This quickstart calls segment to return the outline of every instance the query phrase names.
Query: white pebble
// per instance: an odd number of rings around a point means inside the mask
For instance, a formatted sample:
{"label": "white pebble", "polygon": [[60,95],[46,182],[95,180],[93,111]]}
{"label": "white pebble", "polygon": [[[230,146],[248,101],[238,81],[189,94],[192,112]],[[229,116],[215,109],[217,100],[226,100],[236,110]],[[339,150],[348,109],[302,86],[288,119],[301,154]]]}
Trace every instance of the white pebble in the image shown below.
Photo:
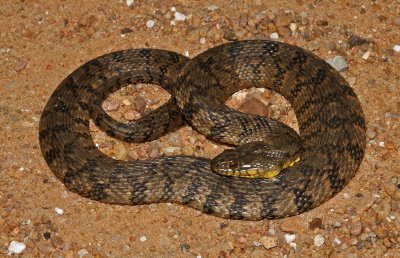
{"label": "white pebble", "polygon": [[348,65],[344,57],[340,56],[335,56],[334,58],[326,60],[326,62],[330,64],[330,65],[338,71],[340,72],[346,70],[348,67]]}
{"label": "white pebble", "polygon": [[285,234],[284,237],[285,241],[289,244],[293,242],[296,238],[296,235],[294,234]]}
{"label": "white pebble", "polygon": [[400,45],[395,45],[393,48],[394,51],[396,52],[400,52]]}
{"label": "white pebble", "polygon": [[335,237],[333,241],[335,244],[340,245],[342,243],[340,239],[336,237]]}
{"label": "white pebble", "polygon": [[86,256],[89,252],[85,249],[80,249],[77,253],[79,257],[82,257]]}
{"label": "white pebble", "polygon": [[63,215],[64,211],[62,208],[60,208],[56,207],[55,210],[56,213],[60,215]]}
{"label": "white pebble", "polygon": [[205,44],[206,42],[205,38],[204,37],[200,38],[200,42],[199,40],[200,44]]}
{"label": "white pebble", "polygon": [[185,51],[184,54],[184,56],[189,57],[189,51]]}
{"label": "white pebble", "polygon": [[297,24],[295,23],[291,23],[289,26],[289,27],[293,34],[297,29]]}
{"label": "white pebble", "polygon": [[379,146],[381,147],[385,147],[385,142],[379,142]]}
{"label": "white pebble", "polygon": [[349,194],[348,193],[344,193],[343,196],[346,200],[347,199],[349,198]]}
{"label": "white pebble", "polygon": [[324,243],[324,238],[321,234],[317,234],[314,238],[314,245],[318,247],[322,246]]}
{"label": "white pebble", "polygon": [[147,237],[146,236],[142,236],[138,239],[142,242],[143,242],[147,241]]}
{"label": "white pebble", "polygon": [[173,12],[177,11],[176,10],[176,9],[173,5],[171,8],[172,13]]}
{"label": "white pebble", "polygon": [[213,4],[214,5],[211,5],[207,7],[208,11],[214,11],[218,9],[218,7],[217,6]]}
{"label": "white pebble", "polygon": [[274,32],[270,34],[270,39],[271,39],[275,40],[279,38],[279,34],[275,32]]}
{"label": "white pebble", "polygon": [[174,15],[175,20],[178,21],[185,21],[186,19],[186,15],[183,14],[179,12],[175,12]]}
{"label": "white pebble", "polygon": [[171,26],[175,26],[176,24],[177,23],[173,20],[171,20],[170,23]]}
{"label": "white pebble", "polygon": [[134,0],[126,0],[127,7],[128,5],[129,7],[133,5],[134,4]]}
{"label": "white pebble", "polygon": [[370,51],[368,51],[364,53],[362,57],[365,61],[366,60],[370,57]]}
{"label": "white pebble", "polygon": [[152,28],[153,27],[155,23],[154,20],[148,20],[146,23],[146,27],[148,28]]}
{"label": "white pebble", "polygon": [[26,245],[24,243],[16,241],[11,241],[11,242],[8,247],[8,254],[10,255],[19,254],[23,252],[26,249]]}

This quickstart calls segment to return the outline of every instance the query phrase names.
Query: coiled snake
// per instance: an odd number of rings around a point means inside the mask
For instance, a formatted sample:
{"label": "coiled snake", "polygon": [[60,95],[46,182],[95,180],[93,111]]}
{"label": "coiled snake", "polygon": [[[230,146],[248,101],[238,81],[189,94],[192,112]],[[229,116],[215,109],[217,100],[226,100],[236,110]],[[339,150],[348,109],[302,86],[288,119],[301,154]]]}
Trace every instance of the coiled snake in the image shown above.
{"label": "coiled snake", "polygon": [[[186,205],[206,213],[225,218],[250,220],[273,219],[295,215],[309,210],[321,204],[339,192],[354,176],[364,156],[366,127],[361,107],[356,95],[341,75],[320,58],[298,47],[266,40],[249,40],[229,43],[212,48],[191,59],[170,51],[151,49],[137,49],[115,52],[90,60],[64,79],[51,96],[41,116],[39,132],[41,151],[49,167],[68,189],[85,197],[107,203],[131,205],[168,202]],[[201,133],[214,140],[231,143],[244,143],[243,137],[251,135],[253,142],[265,138],[282,139],[288,144],[297,139],[292,130],[273,121],[259,116],[252,116],[232,111],[223,104],[234,91],[251,87],[267,87],[282,94],[291,104],[295,112],[299,126],[301,142],[301,157],[300,161],[279,174],[274,180],[261,178],[253,179],[222,176],[212,172],[209,159],[190,156],[159,157],[153,159],[127,162],[113,159],[100,152],[96,147],[90,135],[89,124],[90,118],[110,135],[125,140],[137,142],[152,140],[183,125],[185,121]],[[101,107],[101,102],[111,93],[128,84],[135,84],[140,82],[160,85],[172,94],[170,101],[163,106],[129,125],[117,122],[107,115]]]}

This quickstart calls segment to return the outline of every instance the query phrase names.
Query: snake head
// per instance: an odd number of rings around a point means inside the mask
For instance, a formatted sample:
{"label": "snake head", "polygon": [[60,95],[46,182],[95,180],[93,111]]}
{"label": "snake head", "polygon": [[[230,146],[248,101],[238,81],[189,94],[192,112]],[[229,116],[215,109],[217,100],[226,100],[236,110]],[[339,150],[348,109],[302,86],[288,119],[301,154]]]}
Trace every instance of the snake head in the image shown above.
{"label": "snake head", "polygon": [[298,148],[289,146],[284,149],[277,149],[264,142],[251,142],[240,146],[235,149],[227,149],[213,159],[210,164],[212,170],[220,175],[253,178],[273,178],[277,175],[284,169],[291,166],[300,160],[300,154]]}

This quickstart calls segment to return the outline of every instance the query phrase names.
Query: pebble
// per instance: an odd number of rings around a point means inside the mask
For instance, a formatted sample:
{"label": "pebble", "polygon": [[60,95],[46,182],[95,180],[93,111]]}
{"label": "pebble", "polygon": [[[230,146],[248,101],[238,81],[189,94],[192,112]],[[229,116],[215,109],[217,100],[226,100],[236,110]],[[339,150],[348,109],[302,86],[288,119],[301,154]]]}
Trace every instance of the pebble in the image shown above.
{"label": "pebble", "polygon": [[330,64],[333,68],[340,72],[341,72],[347,69],[348,67],[348,65],[344,57],[340,56],[335,56],[334,58],[326,60],[326,62]]}
{"label": "pebble", "polygon": [[366,39],[355,35],[351,35],[348,40],[348,45],[349,43],[350,47],[356,46],[360,46],[369,42],[370,41]]}
{"label": "pebble", "polygon": [[263,236],[260,238],[260,242],[264,248],[268,249],[272,249],[273,247],[277,246],[278,242],[278,239],[275,237]]}
{"label": "pebble", "polygon": [[181,142],[181,141],[180,137],[178,133],[173,133],[169,134],[167,139],[169,144],[173,146],[179,146]]}
{"label": "pebble", "polygon": [[180,148],[178,147],[169,147],[165,148],[165,153],[167,154],[171,154],[175,152],[179,152],[180,150]]}
{"label": "pebble", "polygon": [[109,111],[114,111],[118,109],[119,107],[119,103],[116,101],[105,101],[102,106],[104,110]]}
{"label": "pebble", "polygon": [[327,41],[325,44],[325,49],[329,51],[332,51],[336,50],[336,43],[333,41]]}
{"label": "pebble", "polygon": [[146,100],[142,97],[139,95],[137,95],[133,101],[134,103],[134,107],[136,111],[142,114],[146,108],[147,106]]}
{"label": "pebble", "polygon": [[203,37],[201,37],[199,41],[199,43],[204,45],[206,42],[205,38]]}
{"label": "pebble", "polygon": [[362,59],[367,60],[370,56],[370,51],[365,52],[362,56]]}
{"label": "pebble", "polygon": [[148,28],[152,28],[154,26],[155,22],[154,20],[148,20],[146,23],[146,27]]}
{"label": "pebble", "polygon": [[291,15],[287,14],[284,14],[276,16],[275,21],[274,21],[276,26],[289,26],[292,21],[292,19]]}
{"label": "pebble", "polygon": [[270,39],[271,39],[275,40],[279,38],[279,37],[278,33],[274,32],[270,34]]}
{"label": "pebble", "polygon": [[400,26],[400,16],[396,16],[392,18],[392,24],[396,26]]}
{"label": "pebble", "polygon": [[8,254],[10,255],[19,254],[23,252],[26,249],[26,245],[24,243],[16,241],[11,241],[11,242],[8,247]]}
{"label": "pebble", "polygon": [[149,157],[154,158],[158,156],[159,156],[160,151],[160,147],[158,143],[154,142],[151,142],[149,145],[149,146],[147,150],[147,155],[148,153]]}
{"label": "pebble", "polygon": [[88,250],[84,249],[80,249],[77,253],[79,257],[83,257],[89,254]]}
{"label": "pebble", "polygon": [[393,48],[394,51],[396,52],[400,52],[400,45],[395,45]]}
{"label": "pebble", "polygon": [[325,241],[324,237],[320,234],[316,234],[318,235],[315,235],[314,240],[314,245],[318,247],[322,246],[323,245]]}
{"label": "pebble", "polygon": [[186,15],[182,13],[178,12],[175,12],[174,15],[174,19],[177,21],[185,21],[186,19]]}
{"label": "pebble", "polygon": [[142,242],[143,242],[147,241],[147,237],[145,236],[140,236],[139,240]]}
{"label": "pebble", "polygon": [[214,11],[219,9],[218,6],[217,6],[213,4],[207,7],[208,12],[209,11]]}
{"label": "pebble", "polygon": [[310,230],[314,230],[318,228],[319,229],[323,228],[322,223],[322,219],[320,218],[314,218],[309,224],[309,228]]}
{"label": "pebble", "polygon": [[267,116],[268,114],[267,106],[259,99],[255,97],[249,97],[239,108],[239,110],[243,112],[256,115]]}
{"label": "pebble", "polygon": [[55,210],[55,212],[59,215],[63,215],[64,211],[62,208],[60,208],[56,207]]}
{"label": "pebble", "polygon": [[115,157],[119,160],[125,160],[128,154],[128,153],[125,147],[122,143],[117,143],[114,147],[114,153]]}
{"label": "pebble", "polygon": [[350,234],[355,236],[359,236],[362,233],[363,227],[361,222],[356,222],[351,225]]}
{"label": "pebble", "polygon": [[285,233],[284,238],[287,244],[293,243],[296,238],[296,235],[294,234],[286,234]]}
{"label": "pebble", "polygon": [[126,0],[126,3],[128,7],[132,6],[134,4],[134,0]]}
{"label": "pebble", "polygon": [[381,226],[380,226],[376,228],[375,232],[376,236],[382,239],[383,238],[387,237],[389,235],[389,231],[385,228]]}

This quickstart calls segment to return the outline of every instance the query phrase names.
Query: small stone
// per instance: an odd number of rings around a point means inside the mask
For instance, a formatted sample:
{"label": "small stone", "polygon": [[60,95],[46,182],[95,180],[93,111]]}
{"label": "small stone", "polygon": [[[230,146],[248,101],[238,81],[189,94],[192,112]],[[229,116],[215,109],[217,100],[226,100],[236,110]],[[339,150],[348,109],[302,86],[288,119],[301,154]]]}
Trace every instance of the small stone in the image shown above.
{"label": "small stone", "polygon": [[203,37],[201,37],[199,41],[199,43],[204,45],[206,42],[205,38]]}
{"label": "small stone", "polygon": [[396,52],[400,52],[400,45],[395,45],[393,48],[394,51]]}
{"label": "small stone", "polygon": [[292,21],[292,19],[291,15],[287,14],[284,14],[276,16],[275,21],[274,21],[276,26],[289,26]]}
{"label": "small stone", "polygon": [[62,238],[58,236],[55,236],[51,238],[51,243],[55,249],[56,248],[59,249],[63,247],[64,246],[64,242]]}
{"label": "small stone", "polygon": [[376,236],[380,238],[384,238],[388,236],[389,235],[389,231],[385,228],[380,226],[381,227],[379,227],[375,230]]}
{"label": "small stone", "polygon": [[322,229],[323,228],[322,223],[322,219],[320,218],[314,218],[309,224],[309,228],[310,230],[314,230],[318,228],[318,229]]}
{"label": "small stone", "polygon": [[383,245],[388,248],[392,247],[393,243],[391,242],[389,238],[384,238],[383,241]]}
{"label": "small stone", "polygon": [[396,16],[392,18],[392,24],[396,26],[400,26],[400,16]]}
{"label": "small stone", "polygon": [[278,239],[275,237],[262,236],[260,239],[260,243],[262,244],[264,248],[269,249],[271,249],[277,246],[278,242]]}
{"label": "small stone", "polygon": [[126,0],[126,3],[128,7],[132,6],[134,4],[134,0]]}
{"label": "small stone", "polygon": [[183,15],[185,14],[179,12],[175,12],[174,15],[175,20],[178,21],[185,21],[186,19],[186,15]]}
{"label": "small stone", "polygon": [[314,245],[318,247],[322,246],[323,245],[325,240],[323,236],[321,234],[317,234],[314,238]]}
{"label": "small stone", "polygon": [[369,43],[369,40],[366,39],[355,35],[351,35],[348,40],[348,44],[351,46],[349,47],[360,46],[364,44]]}
{"label": "small stone", "polygon": [[125,160],[127,156],[127,151],[125,147],[122,143],[117,143],[114,147],[114,153],[115,157],[119,160]]}
{"label": "small stone", "polygon": [[148,28],[152,28],[154,26],[155,22],[154,20],[148,20],[146,23],[146,27]]}
{"label": "small stone", "polygon": [[171,133],[168,137],[167,139],[169,144],[171,144],[173,146],[179,146],[181,142],[181,141],[180,137],[178,133]]}
{"label": "small stone", "polygon": [[83,257],[89,254],[88,250],[84,249],[79,249],[77,253],[79,257]]}
{"label": "small stone", "polygon": [[348,65],[344,57],[340,56],[335,56],[334,58],[326,60],[326,62],[330,64],[333,68],[340,72],[341,72],[347,69],[348,67]]}
{"label": "small stone", "polygon": [[364,53],[362,57],[365,61],[366,60],[370,57],[370,51],[368,51]]}
{"label": "small stone", "polygon": [[332,51],[336,50],[336,45],[334,41],[329,41],[325,43],[325,49],[329,51]]}
{"label": "small stone", "polygon": [[119,103],[116,101],[105,101],[103,104],[103,109],[107,111],[114,111],[118,109],[119,107]]}
{"label": "small stone", "polygon": [[147,241],[147,237],[145,236],[140,236],[139,240],[141,241],[139,242],[143,242]]}
{"label": "small stone", "polygon": [[279,38],[279,34],[275,32],[274,32],[270,34],[270,39],[271,39],[275,40]]}
{"label": "small stone", "polygon": [[134,106],[135,110],[141,114],[143,113],[147,106],[146,100],[142,97],[138,95],[137,95],[134,100]]}
{"label": "small stone", "polygon": [[359,236],[362,232],[363,227],[361,222],[356,222],[351,225],[350,234],[355,236]]}
{"label": "small stone", "polygon": [[171,154],[177,152],[181,151],[180,150],[180,148],[178,147],[169,147],[165,148],[165,153],[167,154]]}
{"label": "small stone", "polygon": [[138,114],[133,111],[129,111],[125,113],[124,112],[124,117],[126,120],[130,120],[131,121],[136,119]]}
{"label": "small stone", "polygon": [[60,208],[56,207],[55,210],[55,212],[59,215],[63,215],[64,211],[62,208]]}
{"label": "small stone", "polygon": [[192,26],[195,28],[197,28],[201,26],[201,16],[200,16],[196,13],[195,12],[192,16]]}
{"label": "small stone", "polygon": [[293,243],[296,238],[296,235],[294,234],[286,234],[285,233],[284,238],[287,244]]}
{"label": "small stone", "polygon": [[219,9],[218,6],[217,6],[213,4],[207,7],[208,12],[209,11],[214,11]]}
{"label": "small stone", "polygon": [[131,104],[131,102],[127,99],[123,99],[122,103],[126,106],[132,105]]}
{"label": "small stone", "polygon": [[15,71],[18,72],[22,70],[26,67],[27,63],[27,62],[28,61],[24,60],[21,59],[17,61],[14,68]]}
{"label": "small stone", "polygon": [[8,247],[8,254],[10,255],[19,254],[23,252],[26,249],[26,245],[24,243],[16,241],[11,241],[11,242]]}
{"label": "small stone", "polygon": [[297,24],[296,23],[292,23],[289,25],[290,31],[291,29],[292,34],[296,32],[297,28]]}
{"label": "small stone", "polygon": [[157,142],[152,142],[151,144],[150,142],[148,149],[147,148],[147,152],[149,156],[149,157],[154,158],[158,156],[159,156],[160,150],[159,144],[155,143]]}
{"label": "small stone", "polygon": [[239,108],[240,111],[247,113],[256,115],[267,116],[268,114],[267,106],[259,99],[254,97],[250,97],[252,98],[248,98]]}

